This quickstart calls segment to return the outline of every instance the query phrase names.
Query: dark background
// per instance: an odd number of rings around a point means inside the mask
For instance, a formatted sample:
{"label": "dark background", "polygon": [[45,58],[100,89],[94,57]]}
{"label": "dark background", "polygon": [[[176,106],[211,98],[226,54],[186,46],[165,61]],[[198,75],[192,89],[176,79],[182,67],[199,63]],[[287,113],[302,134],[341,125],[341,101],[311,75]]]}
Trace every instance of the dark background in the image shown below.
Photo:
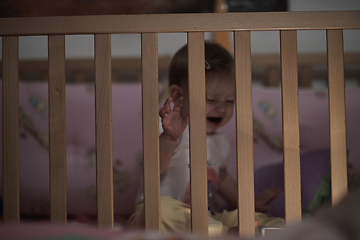
{"label": "dark background", "polygon": [[[25,17],[48,16],[92,15],[127,14],[146,14],[169,13],[204,13],[213,12],[215,0],[128,0],[0,0],[0,17]],[[228,12],[253,12],[276,11],[287,11],[287,0],[227,0],[228,8]]]}

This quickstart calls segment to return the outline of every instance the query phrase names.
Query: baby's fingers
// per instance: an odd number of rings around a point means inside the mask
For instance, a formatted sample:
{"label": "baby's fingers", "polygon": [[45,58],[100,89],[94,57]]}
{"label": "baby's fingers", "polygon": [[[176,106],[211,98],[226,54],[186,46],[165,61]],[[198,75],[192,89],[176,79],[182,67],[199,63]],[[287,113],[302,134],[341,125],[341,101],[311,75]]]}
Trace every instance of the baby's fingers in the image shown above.
{"label": "baby's fingers", "polygon": [[173,108],[173,112],[174,111],[180,112],[183,100],[183,97],[180,97],[175,103]]}
{"label": "baby's fingers", "polygon": [[165,114],[169,113],[171,109],[170,106],[170,102],[171,104],[172,98],[170,97],[168,98],[167,98],[165,102],[163,107],[160,108],[159,113],[160,117],[163,118],[165,117]]}
{"label": "baby's fingers", "polygon": [[189,114],[188,114],[183,118],[187,125],[189,122]]}
{"label": "baby's fingers", "polygon": [[166,115],[167,114],[169,113],[171,109],[170,110],[170,106],[166,106],[162,107],[159,111],[159,114],[161,118],[164,118]]}
{"label": "baby's fingers", "polygon": [[170,95],[166,100],[164,104],[164,106],[170,106],[171,101],[172,103],[172,98]]}

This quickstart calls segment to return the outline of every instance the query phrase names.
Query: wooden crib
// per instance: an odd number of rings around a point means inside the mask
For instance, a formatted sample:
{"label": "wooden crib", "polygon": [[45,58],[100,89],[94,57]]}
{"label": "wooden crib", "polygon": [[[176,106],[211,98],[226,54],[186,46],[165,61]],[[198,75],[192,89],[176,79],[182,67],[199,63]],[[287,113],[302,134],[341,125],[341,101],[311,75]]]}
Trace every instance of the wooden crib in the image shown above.
{"label": "wooden crib", "polygon": [[146,226],[148,230],[159,231],[160,192],[159,188],[158,97],[158,33],[187,32],[189,48],[190,148],[192,227],[194,233],[207,234],[207,206],[206,153],[205,100],[204,32],[221,31],[232,31],[234,35],[234,52],[236,68],[236,116],[238,189],[239,229],[241,235],[254,236],[254,186],[253,153],[252,91],[251,78],[251,50],[250,37],[251,31],[280,31],[280,42],[282,89],[286,223],[292,223],[301,221],[299,125],[297,54],[297,30],[326,30],[329,90],[331,152],[332,203],[336,205],[347,192],[347,177],[346,154],[343,43],[343,29],[360,29],[360,11],[338,11],[331,12],[233,13],[146,15],[90,16],[22,18],[0,18],[0,32],[3,44],[3,74],[2,78],[3,90],[2,94],[3,102],[3,179],[4,219],[5,223],[20,222],[19,197],[19,123],[18,106],[19,64],[18,42],[19,36],[38,35],[48,35],[49,91],[50,174],[51,222],[56,223],[66,223],[67,219],[66,201],[65,86],[65,35],[76,34],[94,34],[95,42],[95,81],[97,181],[98,226],[103,227],[113,227],[112,142],[111,59],[110,34],[127,33],[141,33],[143,125],[144,183]]}

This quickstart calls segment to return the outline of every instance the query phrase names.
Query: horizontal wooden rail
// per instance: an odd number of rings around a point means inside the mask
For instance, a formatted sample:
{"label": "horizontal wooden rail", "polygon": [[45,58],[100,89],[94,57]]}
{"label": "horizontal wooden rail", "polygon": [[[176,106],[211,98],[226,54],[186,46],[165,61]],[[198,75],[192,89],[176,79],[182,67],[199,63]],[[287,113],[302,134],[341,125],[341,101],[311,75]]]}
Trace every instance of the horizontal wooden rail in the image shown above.
{"label": "horizontal wooden rail", "polygon": [[79,16],[16,18],[4,18],[0,19],[0,36],[15,35],[23,36],[26,35],[40,35],[63,34],[67,35],[76,34],[92,34],[107,33],[111,34],[122,33],[143,33],[150,32],[165,33],[203,31],[225,31],[248,30],[255,31],[278,30],[313,30],[336,29],[360,29],[360,11],[341,11],[315,12],[267,12],[245,13],[213,13],[191,14],[162,14],[140,15],[121,15]]}

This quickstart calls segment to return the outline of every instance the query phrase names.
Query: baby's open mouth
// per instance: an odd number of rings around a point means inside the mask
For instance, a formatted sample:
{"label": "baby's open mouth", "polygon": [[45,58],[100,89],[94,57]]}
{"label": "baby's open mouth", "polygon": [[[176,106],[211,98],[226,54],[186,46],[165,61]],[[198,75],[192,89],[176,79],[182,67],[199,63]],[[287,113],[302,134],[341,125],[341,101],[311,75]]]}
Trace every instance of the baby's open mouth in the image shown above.
{"label": "baby's open mouth", "polygon": [[210,122],[217,123],[218,123],[223,119],[219,117],[207,117],[207,121],[208,119]]}

